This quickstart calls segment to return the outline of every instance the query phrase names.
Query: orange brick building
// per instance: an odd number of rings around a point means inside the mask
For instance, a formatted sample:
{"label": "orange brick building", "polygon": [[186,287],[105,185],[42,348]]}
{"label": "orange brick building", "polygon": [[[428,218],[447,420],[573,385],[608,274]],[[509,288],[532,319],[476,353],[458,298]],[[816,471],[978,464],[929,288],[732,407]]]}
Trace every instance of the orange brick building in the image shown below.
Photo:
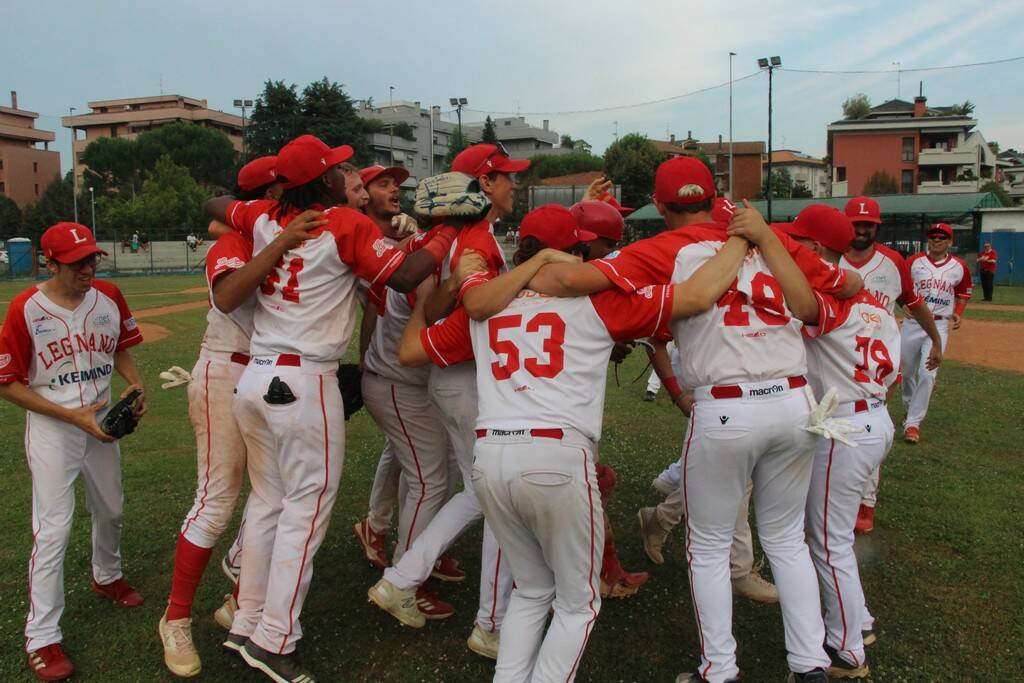
{"label": "orange brick building", "polygon": [[[693,138],[690,132],[686,139],[677,141],[674,135],[667,141],[652,141],[658,150],[673,156],[705,154],[709,159],[713,168],[718,194],[728,196],[729,184],[729,142],[720,136],[718,142],[701,142]],[[733,199],[756,199],[762,185],[762,155],[766,153],[765,143],[760,141],[733,141]]]}
{"label": "orange brick building", "polygon": [[[35,129],[35,120],[39,115],[35,112],[18,109],[17,93],[11,90],[11,107],[0,106],[0,194],[9,197],[21,208],[37,200],[50,182],[60,175],[60,157],[58,152],[49,150],[47,145],[55,140],[55,132]],[[41,142],[42,148],[37,147]]]}

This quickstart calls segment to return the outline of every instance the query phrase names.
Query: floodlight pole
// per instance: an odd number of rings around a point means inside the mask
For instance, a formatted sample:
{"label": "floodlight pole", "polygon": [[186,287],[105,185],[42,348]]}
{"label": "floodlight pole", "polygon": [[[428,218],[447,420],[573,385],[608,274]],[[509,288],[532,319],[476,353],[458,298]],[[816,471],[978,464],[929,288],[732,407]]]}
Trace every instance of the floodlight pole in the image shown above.
{"label": "floodlight pole", "polygon": [[773,74],[774,68],[781,67],[781,60],[777,55],[770,58],[760,58],[757,63],[762,70],[767,69],[769,76],[768,103],[768,140],[767,163],[767,182],[766,201],[767,205],[766,218],[769,223],[772,221],[772,202],[773,194],[772,171],[772,99]]}
{"label": "floodlight pole", "polygon": [[[79,221],[78,214],[77,189],[76,155],[75,151],[76,131],[72,123],[71,130],[72,135],[71,156],[73,186],[74,223]],[[74,107],[69,107],[69,115],[73,117],[73,112],[77,109]]]}
{"label": "floodlight pole", "polygon": [[733,146],[733,58],[737,53],[729,51],[729,161],[728,165],[729,177],[729,198],[734,201],[733,166],[734,151]]}

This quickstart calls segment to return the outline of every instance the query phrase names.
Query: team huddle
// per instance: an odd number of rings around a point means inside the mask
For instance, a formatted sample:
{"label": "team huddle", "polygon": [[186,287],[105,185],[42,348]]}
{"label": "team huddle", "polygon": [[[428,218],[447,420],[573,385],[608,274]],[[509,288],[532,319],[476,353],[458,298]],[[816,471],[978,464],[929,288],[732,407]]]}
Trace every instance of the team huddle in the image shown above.
{"label": "team huddle", "polygon": [[[902,380],[905,441],[917,443],[950,329],[956,329],[972,289],[967,265],[950,253],[952,229],[941,222],[928,230],[928,251],[908,259],[875,242],[881,217],[874,199],[854,197],[843,210],[811,204],[790,223],[767,224],[754,209],[717,197],[712,173],[697,159],[679,156],[658,166],[652,198],[668,229],[623,247],[623,210],[600,182],[574,207],[541,206],[523,217],[511,265],[494,236],[494,223],[513,212],[517,174],[529,167],[494,144],[473,145],[457,155],[450,171],[419,182],[412,218],[400,212],[403,168],[355,168],[352,149],[305,135],[242,168],[234,194],[206,201],[214,242],[205,259],[211,309],[194,369],[162,372],[165,389],[186,385],[197,448],[197,493],[177,536],[167,607],[157,627],[167,668],[178,677],[196,676],[203,666],[192,640],[192,607],[198,585],[238,506],[246,474],[251,484],[239,530],[220,567],[235,585],[214,617],[227,632],[223,649],[278,683],[315,682],[296,656],[315,557],[326,534],[343,473],[347,418],[360,399],[385,437],[365,517],[353,527],[366,559],[383,574],[368,590],[368,599],[407,627],[452,617],[455,609],[426,584],[467,579],[450,549],[469,527],[483,521],[478,608],[466,643],[471,651],[495,660],[495,682],[574,680],[604,599],[634,596],[650,577],[622,568],[605,510],[617,475],[599,460],[607,367],[643,339],[658,377],[689,421],[679,459],[654,481],[666,501],[638,513],[645,552],[658,564],[670,529],[681,523],[701,661],[676,683],[739,681],[732,617],[733,594],[781,605],[791,683],[869,676],[868,648],[877,638],[853,551],[855,532],[871,532],[882,464],[895,436],[885,399]],[[144,602],[120,573],[122,492],[117,441],[99,426],[109,407],[111,374],[121,374],[134,416],[144,416],[143,381],[128,349],[143,339],[120,291],[95,277],[100,249],[86,226],[58,222],[41,239],[51,278],[14,298],[0,334],[0,396],[27,410],[25,447],[34,486],[26,648],[29,668],[41,680],[64,680],[75,670],[62,646],[63,564],[74,504],[74,480],[82,474],[93,522],[93,591],[128,609]],[[750,505],[775,586],[753,571]],[[359,371],[338,372],[353,335],[359,342]],[[901,330],[893,313],[897,301],[909,311]]]}

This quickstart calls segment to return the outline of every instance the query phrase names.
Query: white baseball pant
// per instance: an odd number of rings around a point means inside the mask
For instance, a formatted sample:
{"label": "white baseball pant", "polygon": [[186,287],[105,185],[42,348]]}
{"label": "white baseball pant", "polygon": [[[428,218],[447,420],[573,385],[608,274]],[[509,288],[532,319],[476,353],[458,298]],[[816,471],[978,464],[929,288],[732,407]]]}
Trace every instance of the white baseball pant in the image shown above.
{"label": "white baseball pant", "polygon": [[[29,564],[29,609],[25,631],[27,652],[62,641],[59,621],[65,606],[63,564],[75,507],[75,482],[80,474],[84,484],[87,507],[92,517],[92,577],[98,584],[107,584],[122,577],[120,547],[122,524],[123,496],[118,443],[104,443],[87,435],[78,428],[44,415],[26,412],[25,448],[32,481],[32,520],[33,546]],[[99,421],[105,415],[105,411],[96,415]]]}
{"label": "white baseball pant", "polygon": [[[338,364],[301,361],[301,367],[280,365],[277,356],[254,357],[240,379],[234,409],[248,449],[248,470],[251,486],[244,537],[238,604],[231,632],[249,637],[260,647],[279,654],[290,654],[303,633],[298,619],[312,578],[314,557],[326,533],[337,493],[344,457],[344,409],[335,374]],[[297,400],[283,405],[268,404],[264,398],[274,377],[278,377],[289,387]]]}
{"label": "white baseball pant", "polygon": [[395,506],[400,498],[405,498],[400,490],[401,468],[395,459],[394,451],[389,438],[385,434],[385,441],[378,462],[373,481],[369,498],[367,519],[372,530],[379,535],[386,535],[390,528]]}
{"label": "white baseball pant", "polygon": [[[592,454],[593,444],[576,430],[565,430],[563,438],[487,436],[477,440],[472,476],[476,493],[516,578],[504,624],[493,682],[573,682],[601,605],[599,586],[604,539],[603,514]],[[554,613],[545,635],[545,627],[550,609]]]}
{"label": "white baseball pant", "polygon": [[435,406],[430,400],[426,387],[391,381],[367,370],[362,377],[362,392],[365,404],[374,420],[387,437],[401,472],[404,494],[400,502],[398,538],[392,561],[397,562],[419,534],[427,527],[447,498],[448,482],[448,440]]}
{"label": "white baseball pant", "polygon": [[844,404],[833,414],[848,420],[864,430],[851,435],[858,445],[855,449],[832,439],[819,439],[816,447],[813,470],[806,510],[806,530],[808,543],[818,575],[824,605],[827,643],[838,651],[845,660],[856,665],[863,663],[865,656],[861,629],[870,629],[873,621],[867,610],[854,549],[854,529],[864,483],[886,456],[892,444],[894,428],[884,402],[872,400],[870,408],[855,413],[853,404]]}
{"label": "white baseball pant", "polygon": [[[383,577],[401,589],[412,590],[428,579],[438,559],[469,525],[482,518],[483,514],[472,485],[473,448],[476,440],[477,396],[474,363],[469,362],[445,369],[432,368],[428,391],[439,412],[441,420],[459,463],[465,488],[447,501],[403,555],[400,561],[385,570]],[[512,585],[512,576],[489,526],[485,521],[483,535],[479,606],[475,621],[481,628],[491,632],[500,631]]]}
{"label": "white baseball pant", "polygon": [[691,587],[701,650],[700,674],[711,683],[721,683],[738,675],[732,631],[732,590],[729,571],[729,554],[737,516],[749,480],[753,482],[753,496],[761,544],[769,560],[780,598],[790,670],[798,673],[830,665],[822,645],[825,635],[815,571],[804,537],[804,513],[813,460],[814,436],[804,430],[811,408],[803,389],[788,389],[755,398],[747,390],[786,386],[786,379],[743,386],[743,398],[712,399],[709,386],[695,390],[696,402],[687,432],[682,458],[684,512],[687,526],[686,546]]}
{"label": "white baseball pant", "polygon": [[203,351],[192,372],[193,381],[188,384],[189,416],[194,430],[197,447],[197,484],[193,506],[186,516],[180,531],[190,543],[202,548],[213,548],[230,522],[241,490],[246,463],[246,449],[233,412],[234,390],[246,365],[230,361],[230,355]]}
{"label": "white baseball pant", "polygon": [[[753,569],[753,545],[751,528],[749,522],[749,511],[753,482],[748,482],[735,522],[730,549],[730,570],[731,578],[738,579],[749,575]],[[684,507],[682,489],[678,486],[655,509],[656,518],[661,528],[668,532],[675,528],[682,520]],[[678,467],[676,473],[678,477]]]}
{"label": "white baseball pant", "polygon": [[[906,318],[901,329],[901,351],[902,397],[907,411],[903,427],[919,426],[925,417],[935,383],[938,369],[928,370],[925,365],[932,344],[931,340],[914,318]],[[948,319],[935,320],[942,344],[942,350],[944,354],[948,341]]]}

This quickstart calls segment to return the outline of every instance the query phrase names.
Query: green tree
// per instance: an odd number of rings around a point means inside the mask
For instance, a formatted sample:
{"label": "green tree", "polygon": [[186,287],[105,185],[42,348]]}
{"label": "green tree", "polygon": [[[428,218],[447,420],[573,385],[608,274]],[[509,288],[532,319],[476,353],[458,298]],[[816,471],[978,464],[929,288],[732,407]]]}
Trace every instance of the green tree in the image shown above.
{"label": "green tree", "polygon": [[231,187],[234,183],[234,173],[236,162],[236,153],[230,140],[223,132],[186,122],[175,122],[143,133],[136,140],[137,149],[136,156],[139,168],[143,172],[155,169],[157,163],[165,154],[177,165],[185,167],[195,181],[205,186]]}
{"label": "green tree", "polygon": [[590,171],[601,171],[604,165],[603,158],[584,152],[572,152],[564,154],[544,154],[531,157],[531,166],[523,175],[528,178],[540,179]]}
{"label": "green tree", "polygon": [[[772,194],[773,198],[790,198],[793,194],[793,181],[787,169],[778,169],[771,172]],[[765,178],[760,192],[758,198],[762,199],[767,196],[768,188],[768,178]]]}
{"label": "green tree", "polygon": [[[74,197],[72,176],[70,172],[62,178],[54,178],[46,187],[37,202],[27,205],[22,212],[22,227],[20,235],[36,241],[48,227],[58,222],[74,220]],[[88,192],[79,198],[80,217],[79,222],[91,226],[88,198]]]}
{"label": "green tree", "polygon": [[449,150],[445,160],[445,166],[449,168],[457,155],[471,144],[467,137],[460,132],[458,128],[454,128],[449,138]]}
{"label": "green tree", "polygon": [[793,183],[791,198],[813,198],[813,193],[803,180],[798,180]]}
{"label": "green tree", "polygon": [[481,141],[488,144],[497,144],[499,140],[498,139],[493,121],[489,115],[485,118]]}
{"label": "green tree", "polygon": [[895,178],[890,174],[883,170],[876,170],[869,178],[865,184],[861,194],[872,196],[894,194],[898,194],[900,190],[899,186]]}
{"label": "green tree", "polygon": [[7,196],[0,195],[0,241],[18,236],[22,226],[22,212],[15,202]]}
{"label": "green tree", "polygon": [[250,158],[276,154],[285,143],[304,132],[300,100],[296,84],[287,85],[282,81],[266,80],[263,92],[258,98],[246,126],[247,151]]}
{"label": "green tree", "polygon": [[844,118],[849,120],[860,119],[864,119],[869,115],[871,107],[871,102],[867,95],[859,93],[844,101],[842,107]]}
{"label": "green tree", "polygon": [[138,147],[134,139],[120,138],[100,138],[86,146],[82,154],[82,161],[87,167],[83,176],[84,182],[103,194],[110,188],[119,188],[140,184],[139,160],[137,154]]}
{"label": "green tree", "polygon": [[996,195],[997,198],[1003,207],[1008,207],[1013,206],[1013,201],[1006,189],[999,183],[993,180],[990,180],[982,185],[979,189],[979,192],[990,192]]}
{"label": "green tree", "polygon": [[303,90],[300,109],[303,128],[302,132],[314,135],[331,147],[347,144],[354,147],[356,164],[367,165],[373,162],[373,152],[368,144],[365,123],[357,114],[353,102],[343,90],[343,86],[324,77],[320,80],[312,83]]}
{"label": "green tree", "polygon": [[604,169],[607,177],[622,187],[622,205],[639,207],[647,204],[654,185],[654,177],[657,166],[667,158],[666,154],[659,151],[646,136],[638,133],[632,133],[624,136],[610,145],[604,155]]}
{"label": "green tree", "polygon": [[151,171],[147,172],[141,190],[134,198],[118,196],[103,198],[98,204],[100,230],[106,238],[112,239],[115,232],[121,237],[135,230],[144,230],[151,234],[155,233],[161,236],[184,237],[190,230],[199,228],[205,222],[200,206],[208,195],[192,177],[186,168],[174,163],[169,155],[164,155],[156,163]]}
{"label": "green tree", "polygon": [[969,100],[965,100],[963,103],[954,105],[951,108],[952,113],[956,115],[968,116],[975,111],[975,104]]}

